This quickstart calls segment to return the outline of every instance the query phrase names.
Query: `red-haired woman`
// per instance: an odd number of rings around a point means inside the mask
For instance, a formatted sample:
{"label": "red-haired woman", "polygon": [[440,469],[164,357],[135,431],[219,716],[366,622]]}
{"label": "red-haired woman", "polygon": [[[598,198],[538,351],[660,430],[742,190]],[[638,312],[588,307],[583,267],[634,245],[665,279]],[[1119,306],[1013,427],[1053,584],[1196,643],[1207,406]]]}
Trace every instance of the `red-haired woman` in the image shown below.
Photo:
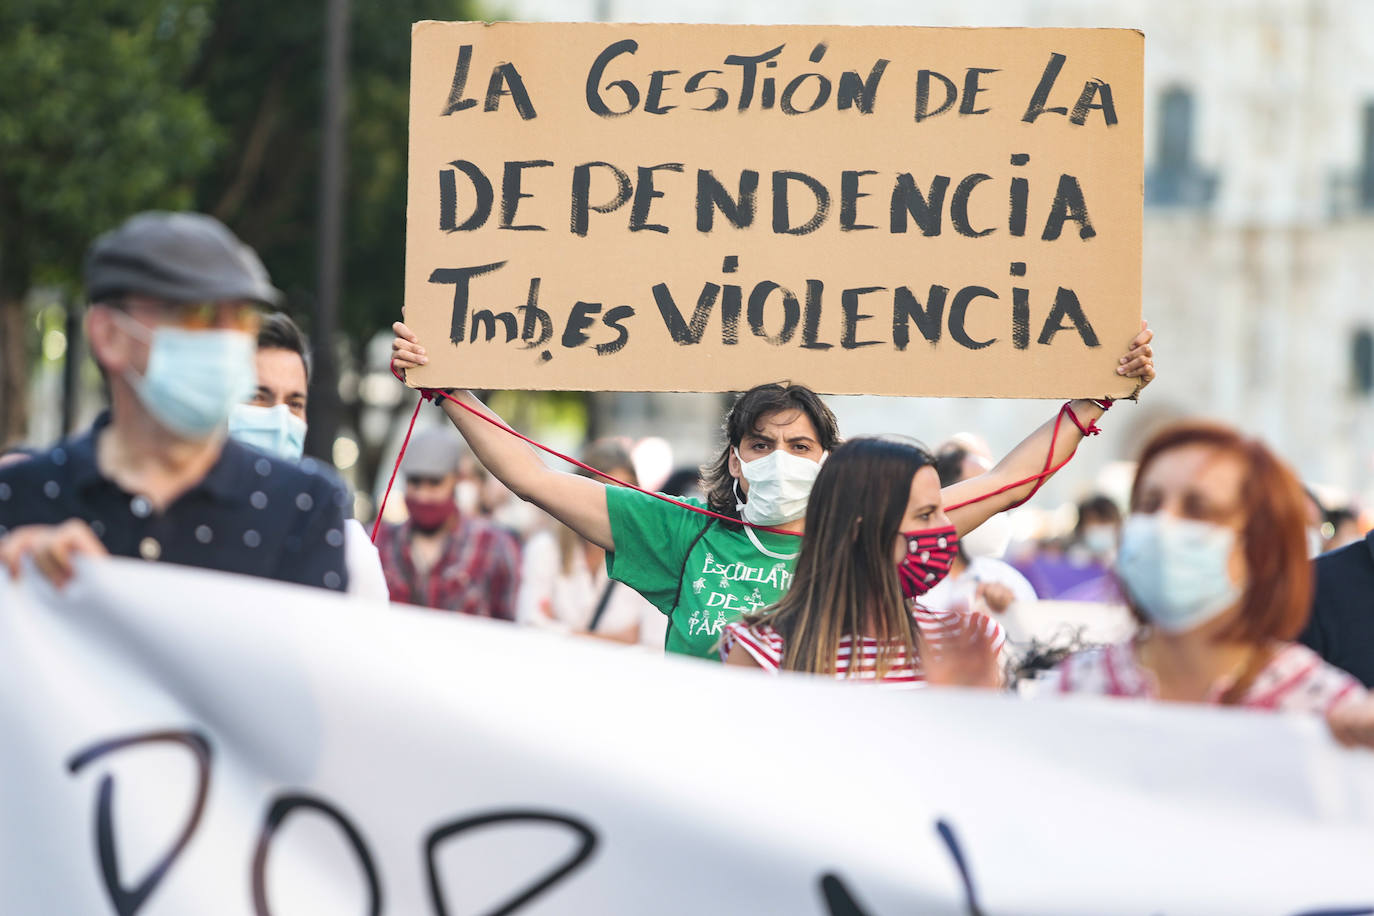
{"label": "red-haired woman", "polygon": [[1311,569],[1305,549],[1305,495],[1295,475],[1261,443],[1222,425],[1192,422],[1167,428],[1148,443],[1140,457],[1118,559],[1118,574],[1131,606],[1144,625],[1134,641],[1073,654],[1058,666],[1060,691],[1232,705],[1268,709],[1325,713],[1365,694],[1358,681],[1294,641],[1306,622],[1311,602]]}

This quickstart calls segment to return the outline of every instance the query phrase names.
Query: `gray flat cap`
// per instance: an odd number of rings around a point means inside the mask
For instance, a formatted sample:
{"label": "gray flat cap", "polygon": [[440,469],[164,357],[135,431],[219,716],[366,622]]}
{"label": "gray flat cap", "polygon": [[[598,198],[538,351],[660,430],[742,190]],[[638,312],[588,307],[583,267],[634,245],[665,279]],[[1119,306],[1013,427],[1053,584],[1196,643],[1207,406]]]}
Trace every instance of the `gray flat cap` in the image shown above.
{"label": "gray flat cap", "polygon": [[214,217],[198,213],[150,211],[134,215],[117,228],[100,236],[89,249],[85,262],[84,277],[88,301],[99,302],[131,292],[173,302],[193,302],[243,299],[278,307],[285,297],[272,285],[268,274],[257,254]]}
{"label": "gray flat cap", "polygon": [[465,444],[452,428],[432,427],[416,433],[411,439],[402,462],[401,471],[408,476],[441,477],[458,470]]}

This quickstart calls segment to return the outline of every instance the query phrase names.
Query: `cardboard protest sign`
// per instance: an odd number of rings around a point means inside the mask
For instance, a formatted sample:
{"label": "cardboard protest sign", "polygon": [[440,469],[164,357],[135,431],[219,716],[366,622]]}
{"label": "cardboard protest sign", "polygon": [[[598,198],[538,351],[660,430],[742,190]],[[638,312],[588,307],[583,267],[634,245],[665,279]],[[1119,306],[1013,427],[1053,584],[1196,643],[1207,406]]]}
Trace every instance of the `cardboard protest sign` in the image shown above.
{"label": "cardboard protest sign", "polygon": [[429,351],[430,365],[409,375],[413,385],[578,390],[734,390],[786,377],[825,392],[949,396],[1121,396],[1135,387],[1113,371],[1140,319],[1143,35],[1126,29],[972,29],[421,22],[413,30],[405,319]]}

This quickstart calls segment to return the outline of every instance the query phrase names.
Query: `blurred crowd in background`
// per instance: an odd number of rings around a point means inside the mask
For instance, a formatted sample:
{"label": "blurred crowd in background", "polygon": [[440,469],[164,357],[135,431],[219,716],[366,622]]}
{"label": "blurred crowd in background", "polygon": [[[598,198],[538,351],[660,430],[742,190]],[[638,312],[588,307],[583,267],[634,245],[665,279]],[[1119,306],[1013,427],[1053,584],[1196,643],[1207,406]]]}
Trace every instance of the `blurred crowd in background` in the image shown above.
{"label": "blurred crowd in background", "polygon": [[[388,501],[383,519],[393,525],[461,540],[459,519],[474,520],[501,533],[507,542],[504,563],[517,587],[499,601],[482,601],[413,588],[404,581],[415,576],[412,566],[400,574],[380,541],[391,587],[390,599],[510,620],[525,625],[662,649],[665,618],[629,587],[606,578],[604,553],[535,507],[518,499],[476,461],[460,437],[434,409],[434,424],[421,429],[410,443],[397,484],[402,496]],[[922,603],[934,608],[991,614],[1006,627],[1014,644],[1049,638],[1068,643],[1119,636],[1132,626],[1114,570],[1128,493],[1092,491],[1077,502],[1046,506],[1042,498],[995,516],[961,540],[958,558],[948,578],[924,597]],[[610,436],[586,443],[575,455],[615,480],[682,497],[700,497],[699,468],[675,462],[670,445],[658,436],[636,440]],[[1361,540],[1374,525],[1369,509],[1330,492],[1324,496],[1309,486],[1306,540],[1311,558]],[[934,449],[943,486],[991,469],[994,459],[982,437],[971,430],[954,436]],[[444,507],[419,523],[410,512],[426,499]],[[431,564],[429,575],[441,578],[444,570]],[[1073,478],[1072,463],[1059,476]],[[1065,603],[1080,603],[1080,614]]]}

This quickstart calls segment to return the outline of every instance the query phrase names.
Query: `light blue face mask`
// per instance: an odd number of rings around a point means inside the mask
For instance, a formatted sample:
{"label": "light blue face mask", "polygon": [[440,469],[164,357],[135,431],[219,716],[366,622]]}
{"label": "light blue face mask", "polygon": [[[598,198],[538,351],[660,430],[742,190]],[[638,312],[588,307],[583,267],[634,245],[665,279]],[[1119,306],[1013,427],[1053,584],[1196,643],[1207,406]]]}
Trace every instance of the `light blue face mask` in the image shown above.
{"label": "light blue face mask", "polygon": [[1235,539],[1232,529],[1200,521],[1179,519],[1154,514],[1129,516],[1123,528],[1117,566],[1118,575],[1136,607],[1160,630],[1169,633],[1179,633],[1194,629],[1216,618],[1239,600],[1242,591],[1230,578],[1228,567]]}
{"label": "light blue face mask", "polygon": [[294,415],[286,404],[277,404],[270,408],[247,404],[236,404],[228,417],[228,430],[231,437],[245,444],[291,461],[298,461],[302,458],[307,428],[305,421]]}
{"label": "light blue face mask", "polygon": [[151,330],[123,312],[115,310],[125,329],[149,343],[149,354],[146,371],[140,376],[132,370],[126,370],[125,376],[145,408],[157,422],[176,435],[189,439],[205,439],[225,424],[233,408],[251,397],[256,387],[256,340],[248,333],[226,330],[189,330],[166,326]]}

